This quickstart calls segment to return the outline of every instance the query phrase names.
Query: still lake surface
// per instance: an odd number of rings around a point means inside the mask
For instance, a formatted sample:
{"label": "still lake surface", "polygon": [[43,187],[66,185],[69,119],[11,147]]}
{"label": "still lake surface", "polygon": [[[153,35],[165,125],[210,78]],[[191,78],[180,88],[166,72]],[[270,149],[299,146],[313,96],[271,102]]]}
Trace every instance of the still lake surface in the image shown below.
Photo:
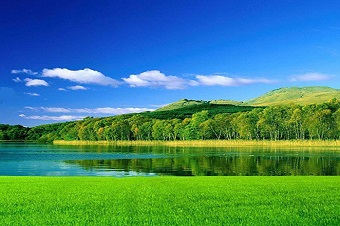
{"label": "still lake surface", "polygon": [[298,148],[290,150],[262,148],[222,148],[142,147],[93,146],[63,146],[47,144],[0,142],[0,176],[26,176],[30,175],[41,176],[115,176],[119,177],[132,176],[153,176],[164,175],[187,176],[236,176],[247,175],[251,176],[260,175],[284,176],[299,175],[340,175],[340,151],[329,149],[324,150],[307,148],[303,149]]}

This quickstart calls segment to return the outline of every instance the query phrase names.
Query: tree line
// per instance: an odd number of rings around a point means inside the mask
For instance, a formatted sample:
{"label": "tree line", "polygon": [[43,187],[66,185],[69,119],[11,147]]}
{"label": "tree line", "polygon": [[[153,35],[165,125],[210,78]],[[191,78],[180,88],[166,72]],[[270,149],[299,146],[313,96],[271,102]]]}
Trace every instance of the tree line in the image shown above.
{"label": "tree line", "polygon": [[212,114],[209,110],[205,110],[192,114],[191,117],[163,119],[153,118],[148,114],[140,114],[124,115],[102,118],[86,118],[80,121],[45,125],[29,128],[17,126],[0,125],[0,140],[17,140],[21,139],[28,140],[50,141],[57,140],[81,140],[100,141],[105,140],[109,141],[128,140],[188,140],[229,139],[265,140],[318,139],[322,140],[329,139],[340,139],[340,102],[334,99],[326,103],[306,105],[289,105],[271,106],[263,108],[252,108],[247,111],[243,111],[234,113],[222,113]]}

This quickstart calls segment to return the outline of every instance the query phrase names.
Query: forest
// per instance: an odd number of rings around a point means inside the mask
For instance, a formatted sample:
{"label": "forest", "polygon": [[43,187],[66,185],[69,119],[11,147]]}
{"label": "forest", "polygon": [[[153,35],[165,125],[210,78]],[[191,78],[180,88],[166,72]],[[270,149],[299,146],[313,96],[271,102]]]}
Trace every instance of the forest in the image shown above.
{"label": "forest", "polygon": [[338,100],[333,99],[325,103],[305,105],[283,105],[263,107],[238,106],[230,105],[218,105],[202,106],[163,111],[147,112],[136,114],[130,114],[101,118],[88,117],[79,121],[42,125],[30,128],[20,126],[0,125],[0,140],[21,140],[47,142],[55,140],[81,140],[98,141],[105,140],[109,141],[126,140],[202,140],[217,139],[274,140],[294,140],[317,139],[321,140],[340,139],[340,104]]}

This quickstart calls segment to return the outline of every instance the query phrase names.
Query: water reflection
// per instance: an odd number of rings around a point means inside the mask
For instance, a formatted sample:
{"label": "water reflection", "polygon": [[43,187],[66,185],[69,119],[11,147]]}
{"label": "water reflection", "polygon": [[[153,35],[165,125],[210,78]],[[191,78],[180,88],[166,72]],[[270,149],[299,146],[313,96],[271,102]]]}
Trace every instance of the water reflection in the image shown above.
{"label": "water reflection", "polygon": [[167,147],[128,147],[104,146],[58,146],[41,144],[13,143],[0,143],[0,175],[58,175],[62,176],[75,175],[104,176],[142,176],[165,175],[188,176],[237,176],[241,175],[250,176],[264,175],[279,176],[302,175],[340,175],[340,150],[294,149],[289,150],[258,148],[189,148]]}
{"label": "water reflection", "polygon": [[339,159],[335,159],[331,157],[326,157],[314,156],[310,157],[302,156],[272,156],[248,154],[240,154],[229,156],[185,156],[173,158],[137,159],[117,159],[95,160],[70,160],[65,162],[72,165],[76,164],[87,170],[111,170],[127,172],[131,171],[147,173],[154,173],[158,175],[193,176],[280,176],[303,175],[340,175],[340,168]]}

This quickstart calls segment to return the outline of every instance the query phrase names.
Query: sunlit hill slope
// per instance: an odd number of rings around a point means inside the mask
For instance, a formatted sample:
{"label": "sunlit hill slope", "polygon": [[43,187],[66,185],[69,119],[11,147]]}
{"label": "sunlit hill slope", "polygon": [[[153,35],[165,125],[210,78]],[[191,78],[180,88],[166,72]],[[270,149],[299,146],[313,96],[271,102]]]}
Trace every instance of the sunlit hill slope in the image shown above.
{"label": "sunlit hill slope", "polygon": [[262,95],[258,97],[247,101],[241,102],[230,100],[214,100],[210,101],[194,100],[183,99],[165,106],[156,111],[168,111],[185,108],[194,108],[196,109],[202,107],[220,105],[249,106],[271,106],[276,105],[297,104],[302,105],[315,104],[327,102],[335,98],[340,100],[340,90],[328,87],[316,86],[309,87],[289,87],[273,90]]}
{"label": "sunlit hill slope", "polygon": [[298,104],[303,105],[323,103],[335,98],[340,100],[340,90],[328,87],[314,86],[309,87],[296,87],[282,88],[271,91],[261,96],[245,102],[244,105],[259,106],[266,106],[288,104]]}

